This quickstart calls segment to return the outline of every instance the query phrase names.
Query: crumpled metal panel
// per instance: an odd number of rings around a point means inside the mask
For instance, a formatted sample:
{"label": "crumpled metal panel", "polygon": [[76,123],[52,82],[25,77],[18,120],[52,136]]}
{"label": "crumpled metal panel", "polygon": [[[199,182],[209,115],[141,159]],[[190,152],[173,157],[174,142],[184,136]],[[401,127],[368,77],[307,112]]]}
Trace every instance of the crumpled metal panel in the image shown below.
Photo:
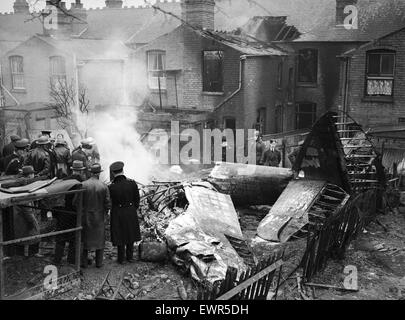
{"label": "crumpled metal panel", "polygon": [[293,180],[289,184],[275,204],[271,209],[269,213],[260,224],[257,231],[258,232],[258,236],[265,240],[277,242],[287,242],[291,236],[307,224],[309,220],[307,211],[309,210],[312,204],[319,195],[326,184],[326,181],[316,180]]}
{"label": "crumpled metal panel", "polygon": [[225,236],[226,234],[236,238],[243,239],[243,235],[239,223],[238,216],[234,208],[230,197],[206,188],[197,186],[186,186],[186,196],[190,203],[186,212],[172,221],[166,230],[165,234],[169,247],[176,252],[176,256],[181,259],[181,264],[186,264],[190,269],[191,274],[193,278],[199,281],[207,281],[211,283],[225,279],[226,271],[229,266],[237,269],[240,273],[247,269],[243,260],[237,253]]}

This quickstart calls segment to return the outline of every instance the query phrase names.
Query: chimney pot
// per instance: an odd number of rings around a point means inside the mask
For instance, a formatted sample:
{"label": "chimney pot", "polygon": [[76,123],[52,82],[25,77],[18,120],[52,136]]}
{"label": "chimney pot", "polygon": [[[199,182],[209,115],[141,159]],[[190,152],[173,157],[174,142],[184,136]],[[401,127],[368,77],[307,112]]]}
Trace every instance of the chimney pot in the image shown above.
{"label": "chimney pot", "polygon": [[26,0],[15,0],[13,7],[14,9],[14,13],[17,14],[29,14],[29,6]]}

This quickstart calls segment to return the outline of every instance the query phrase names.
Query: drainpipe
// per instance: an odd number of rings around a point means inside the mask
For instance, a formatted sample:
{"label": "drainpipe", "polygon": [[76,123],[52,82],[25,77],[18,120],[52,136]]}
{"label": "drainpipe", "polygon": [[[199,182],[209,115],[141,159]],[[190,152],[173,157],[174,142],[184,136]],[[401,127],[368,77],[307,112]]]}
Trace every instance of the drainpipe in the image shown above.
{"label": "drainpipe", "polygon": [[247,56],[246,55],[242,55],[240,58],[240,62],[239,79],[239,84],[238,89],[229,96],[223,100],[220,104],[215,107],[214,110],[215,111],[223,106],[232,99],[241,91],[242,87],[242,67],[243,61],[245,61]]}
{"label": "drainpipe", "polygon": [[349,57],[345,57],[344,60],[344,66],[345,68],[344,73],[345,71],[344,78],[344,82],[343,91],[344,89],[343,96],[343,111],[346,115],[348,112],[348,99],[349,81],[349,71],[350,59]]}

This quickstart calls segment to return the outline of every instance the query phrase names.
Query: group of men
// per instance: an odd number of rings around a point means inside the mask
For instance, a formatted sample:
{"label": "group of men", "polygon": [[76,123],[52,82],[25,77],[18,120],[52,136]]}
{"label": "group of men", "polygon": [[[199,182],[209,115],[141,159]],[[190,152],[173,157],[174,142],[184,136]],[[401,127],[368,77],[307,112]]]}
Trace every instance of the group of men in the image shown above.
{"label": "group of men", "polygon": [[261,165],[273,167],[279,167],[282,159],[280,151],[277,148],[277,141],[273,140],[270,140],[270,148],[266,145],[261,134],[257,131],[255,134],[255,145],[254,143],[256,154],[256,165]]}
{"label": "group of men", "polygon": [[[65,180],[74,179],[81,183],[77,185],[85,190],[81,198],[70,194],[65,196],[65,200],[60,207],[53,208],[52,214],[56,219],[56,227],[57,231],[72,229],[76,226],[76,215],[67,213],[76,211],[79,199],[83,201],[82,206],[83,210],[82,223],[83,228],[82,235],[83,254],[82,267],[87,267],[89,262],[88,255],[90,251],[95,251],[97,268],[103,266],[103,253],[105,245],[105,215],[110,214],[112,244],[118,248],[118,263],[122,264],[126,261],[131,262],[134,258],[134,243],[141,241],[141,236],[137,212],[140,200],[138,184],[124,176],[124,162],[116,162],[110,166],[111,185],[107,185],[100,180],[101,169],[99,153],[93,137],[82,140],[80,146],[71,152],[61,133],[53,140],[49,131],[42,131],[41,135],[32,143],[27,139],[23,139],[16,135],[11,136],[11,142],[3,148],[0,160],[0,170],[2,175],[33,179],[37,177],[54,178]],[[34,213],[24,208],[19,213],[14,215],[22,218],[19,223],[14,224],[14,236],[21,238],[40,233],[38,221]],[[68,252],[67,259],[68,263],[75,264],[75,247],[74,234],[61,234],[56,236],[54,263],[58,266],[62,261],[66,244],[68,242]],[[25,247],[29,246],[29,251],[34,247],[34,254],[38,252],[38,243],[26,243]],[[20,227],[21,232],[15,232]]]}
{"label": "group of men", "polygon": [[28,139],[23,139],[16,135],[10,137],[11,141],[3,148],[0,159],[0,172],[4,175],[17,175],[21,173],[23,166],[32,166],[34,170],[34,175],[49,178],[63,178],[71,174],[70,168],[74,160],[81,160],[88,169],[92,164],[100,162],[100,156],[93,138],[87,138],[81,141],[81,144],[71,152],[65,139],[62,134],[58,134],[56,139],[52,139],[51,135],[51,131],[42,131],[39,137],[31,143]]}
{"label": "group of men", "polygon": [[[90,176],[86,174],[87,169],[81,160],[74,160],[72,167],[72,175],[64,179],[75,179],[81,183],[81,188],[85,190],[81,199],[83,211],[82,222],[83,229],[82,234],[83,249],[82,262],[82,267],[87,268],[90,262],[89,253],[95,251],[96,268],[101,268],[103,264],[103,258],[105,243],[106,215],[110,213],[111,243],[118,248],[118,263],[133,262],[134,256],[134,243],[141,241],[141,235],[137,211],[139,207],[140,197],[137,183],[124,175],[124,162],[113,163],[109,168],[112,175],[112,180],[109,186],[100,180],[102,169],[100,164],[96,163],[91,166],[89,170]],[[56,207],[58,226],[59,230],[75,227],[75,216],[62,213],[67,209],[76,211],[80,197],[67,195],[64,208],[60,214]],[[67,258],[68,263],[75,263],[75,248],[74,239],[71,235],[65,236],[57,236],[56,242],[54,264],[59,265],[62,259],[66,242],[70,245]]]}

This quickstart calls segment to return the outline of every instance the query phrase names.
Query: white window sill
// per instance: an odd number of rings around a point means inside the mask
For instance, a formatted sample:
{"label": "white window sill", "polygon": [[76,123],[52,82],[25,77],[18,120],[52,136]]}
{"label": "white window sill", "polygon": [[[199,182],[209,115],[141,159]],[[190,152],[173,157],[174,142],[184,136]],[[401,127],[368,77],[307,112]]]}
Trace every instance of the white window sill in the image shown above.
{"label": "white window sill", "polygon": [[202,93],[203,95],[212,96],[223,96],[224,94],[224,92],[209,92],[203,91]]}

